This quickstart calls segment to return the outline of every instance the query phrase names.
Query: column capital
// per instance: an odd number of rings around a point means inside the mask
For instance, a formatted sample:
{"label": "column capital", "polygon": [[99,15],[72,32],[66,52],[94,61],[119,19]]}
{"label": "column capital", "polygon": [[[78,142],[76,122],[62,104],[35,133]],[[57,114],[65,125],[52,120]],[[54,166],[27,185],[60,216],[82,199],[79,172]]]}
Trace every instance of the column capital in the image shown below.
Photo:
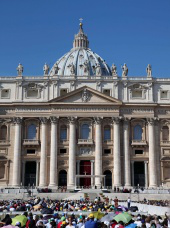
{"label": "column capital", "polygon": [[22,122],[22,118],[20,117],[15,117],[11,120],[15,123],[13,124],[21,124]]}
{"label": "column capital", "polygon": [[122,117],[112,117],[112,122],[115,124],[119,124],[122,119]]}
{"label": "column capital", "polygon": [[54,116],[51,116],[50,119],[51,123],[58,123],[59,117],[57,116],[58,117]]}
{"label": "column capital", "polygon": [[41,124],[46,124],[48,122],[48,118],[46,117],[43,117],[39,118],[41,122]]}
{"label": "column capital", "polygon": [[103,117],[94,117],[93,119],[95,124],[101,124],[103,119]]}
{"label": "column capital", "polygon": [[150,163],[148,161],[144,161],[145,165],[146,164]]}
{"label": "column capital", "polygon": [[125,117],[123,118],[122,118],[124,125],[129,125],[130,119],[130,118]]}
{"label": "column capital", "polygon": [[70,124],[75,124],[77,119],[76,115],[75,117],[71,116],[66,118],[68,118],[69,125]]}
{"label": "column capital", "polygon": [[158,121],[160,119],[156,117],[153,118],[147,118],[147,124],[153,126],[151,125],[155,125],[156,121]]}
{"label": "column capital", "polygon": [[92,163],[96,162],[94,160],[90,160],[91,164]]}

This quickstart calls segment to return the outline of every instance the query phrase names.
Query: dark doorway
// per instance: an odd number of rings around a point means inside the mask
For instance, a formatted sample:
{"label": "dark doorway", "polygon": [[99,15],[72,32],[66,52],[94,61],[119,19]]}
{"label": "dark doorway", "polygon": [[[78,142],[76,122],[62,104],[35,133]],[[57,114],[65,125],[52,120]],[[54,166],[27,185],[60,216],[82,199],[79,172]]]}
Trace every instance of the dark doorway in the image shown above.
{"label": "dark doorway", "polygon": [[36,184],[36,162],[34,161],[28,161],[30,162],[26,162],[25,167],[25,186],[35,186]]}
{"label": "dark doorway", "polygon": [[65,170],[61,170],[59,173],[58,185],[61,186],[67,186],[67,172]]}
{"label": "dark doorway", "polygon": [[144,187],[145,185],[145,181],[144,166],[144,162],[134,162],[134,186],[139,186],[137,185],[142,186]]}
{"label": "dark doorway", "polygon": [[104,175],[106,175],[105,180],[105,186],[107,187],[108,185],[108,187],[112,186],[112,174],[110,170],[106,170],[105,172],[104,170]]}
{"label": "dark doorway", "polygon": [[[91,162],[89,161],[80,161],[80,175],[91,175]],[[89,187],[91,184],[91,178],[80,178],[80,186],[87,187]]]}

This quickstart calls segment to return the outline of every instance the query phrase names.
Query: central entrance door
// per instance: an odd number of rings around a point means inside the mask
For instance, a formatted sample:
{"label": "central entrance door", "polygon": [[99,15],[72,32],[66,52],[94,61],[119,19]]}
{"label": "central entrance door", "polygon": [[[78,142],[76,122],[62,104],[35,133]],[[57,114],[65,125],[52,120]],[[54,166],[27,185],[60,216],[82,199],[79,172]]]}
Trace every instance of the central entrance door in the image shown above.
{"label": "central entrance door", "polygon": [[140,186],[144,187],[145,185],[145,181],[144,166],[144,162],[134,162],[134,185],[137,186],[139,185]]}
{"label": "central entrance door", "polygon": [[[88,161],[80,161],[80,175],[91,175],[91,162],[87,160]],[[80,178],[80,186],[87,187],[89,187],[91,184],[91,178]]]}
{"label": "central entrance door", "polygon": [[30,162],[26,162],[25,167],[25,186],[32,186],[34,185],[35,187],[36,183],[36,162],[34,161],[28,161]]}

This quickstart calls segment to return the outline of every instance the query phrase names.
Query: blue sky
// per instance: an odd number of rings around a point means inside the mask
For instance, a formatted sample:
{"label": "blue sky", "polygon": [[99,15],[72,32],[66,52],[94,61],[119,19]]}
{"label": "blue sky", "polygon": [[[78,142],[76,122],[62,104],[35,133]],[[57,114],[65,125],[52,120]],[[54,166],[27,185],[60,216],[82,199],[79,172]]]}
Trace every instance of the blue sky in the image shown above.
{"label": "blue sky", "polygon": [[21,62],[24,67],[24,75],[43,75],[42,67],[46,61],[52,67],[55,61],[71,49],[74,34],[78,32],[79,22],[79,18],[83,17],[84,31],[88,36],[90,43],[90,48],[104,59],[110,66],[113,62],[117,65],[119,74],[121,74],[121,64],[126,63],[129,69],[129,76],[146,76],[146,67],[149,62],[152,65],[154,77],[170,77],[170,0],[85,0],[83,1],[77,0],[0,0],[0,76],[15,76],[18,63]]}

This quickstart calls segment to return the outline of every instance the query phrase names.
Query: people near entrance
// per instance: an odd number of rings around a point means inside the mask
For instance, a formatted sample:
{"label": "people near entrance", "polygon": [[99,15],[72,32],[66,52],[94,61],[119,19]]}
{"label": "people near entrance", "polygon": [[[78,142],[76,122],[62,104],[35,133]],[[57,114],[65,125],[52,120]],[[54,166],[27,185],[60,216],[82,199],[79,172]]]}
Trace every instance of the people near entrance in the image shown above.
{"label": "people near entrance", "polygon": [[131,200],[129,196],[127,200],[127,204],[128,210],[130,208]]}
{"label": "people near entrance", "polygon": [[119,203],[117,196],[116,198],[115,196],[114,203],[115,208],[119,207],[118,206],[118,202]]}

